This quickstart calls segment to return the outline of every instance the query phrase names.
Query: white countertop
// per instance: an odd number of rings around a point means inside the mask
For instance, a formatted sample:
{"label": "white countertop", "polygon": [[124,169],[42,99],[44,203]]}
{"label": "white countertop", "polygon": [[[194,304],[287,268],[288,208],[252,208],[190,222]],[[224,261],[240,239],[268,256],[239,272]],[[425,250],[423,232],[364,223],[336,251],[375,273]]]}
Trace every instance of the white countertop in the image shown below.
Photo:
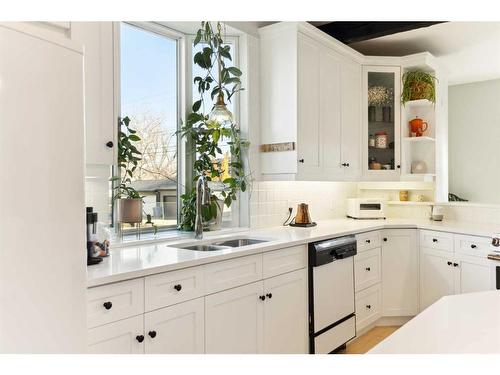
{"label": "white countertop", "polygon": [[267,239],[271,241],[245,247],[206,252],[178,249],[174,245],[187,244],[194,242],[193,238],[174,241],[165,240],[153,243],[137,244],[113,249],[109,257],[105,258],[100,264],[87,267],[87,286],[91,287],[124,280],[213,262],[252,254],[265,252],[289,246],[303,244],[329,238],[375,230],[397,228],[417,228],[490,237],[496,232],[500,231],[500,226],[492,225],[449,221],[435,222],[428,220],[416,219],[357,220],[345,219],[319,221],[317,226],[312,228],[278,227],[240,231],[234,233],[221,235],[216,232],[205,233],[205,239],[199,243],[208,242],[215,238],[219,239],[239,237],[249,237]]}
{"label": "white countertop", "polygon": [[482,354],[500,353],[500,290],[448,296],[442,298],[415,317],[368,352],[370,354]]}

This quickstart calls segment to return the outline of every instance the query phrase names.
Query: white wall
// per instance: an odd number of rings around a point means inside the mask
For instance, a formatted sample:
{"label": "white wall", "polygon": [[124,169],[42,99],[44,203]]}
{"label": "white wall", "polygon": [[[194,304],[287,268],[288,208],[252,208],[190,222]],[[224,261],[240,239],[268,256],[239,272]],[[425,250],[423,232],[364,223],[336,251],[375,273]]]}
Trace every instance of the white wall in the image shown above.
{"label": "white wall", "polygon": [[473,202],[494,203],[500,203],[500,80],[492,80],[449,87],[449,191]]}

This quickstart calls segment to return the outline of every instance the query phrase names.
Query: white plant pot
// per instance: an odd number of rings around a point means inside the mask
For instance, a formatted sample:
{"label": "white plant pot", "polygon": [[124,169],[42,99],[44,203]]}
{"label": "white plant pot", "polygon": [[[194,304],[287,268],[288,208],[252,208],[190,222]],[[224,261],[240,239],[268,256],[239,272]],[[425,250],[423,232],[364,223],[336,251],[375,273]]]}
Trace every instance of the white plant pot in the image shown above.
{"label": "white plant pot", "polygon": [[123,223],[133,224],[142,222],[142,205],[143,203],[141,198],[126,198],[117,200],[118,214],[118,222]]}

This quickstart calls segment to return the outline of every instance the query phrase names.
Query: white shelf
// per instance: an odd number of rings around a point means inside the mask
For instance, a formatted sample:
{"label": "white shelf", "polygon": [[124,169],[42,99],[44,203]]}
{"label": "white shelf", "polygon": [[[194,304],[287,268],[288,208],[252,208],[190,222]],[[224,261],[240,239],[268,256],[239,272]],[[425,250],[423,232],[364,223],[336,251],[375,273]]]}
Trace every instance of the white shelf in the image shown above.
{"label": "white shelf", "polygon": [[414,174],[402,174],[401,177],[402,181],[417,181],[430,182],[434,181],[436,174],[430,173],[422,173],[420,174],[416,173]]}
{"label": "white shelf", "polygon": [[434,182],[420,181],[396,181],[392,182],[380,181],[375,181],[371,182],[358,182],[358,190],[434,190],[435,188]]}
{"label": "white shelf", "polygon": [[429,202],[431,201],[426,202],[408,201],[388,201],[387,204],[390,205],[412,206],[430,206],[435,205],[435,202]]}
{"label": "white shelf", "polygon": [[404,106],[405,108],[420,107],[425,107],[434,106],[434,103],[426,99],[422,99],[418,100],[412,100],[405,103]]}
{"label": "white shelf", "polygon": [[407,142],[414,143],[434,142],[435,142],[435,138],[430,137],[426,136],[421,136],[419,137],[403,137],[403,140]]}

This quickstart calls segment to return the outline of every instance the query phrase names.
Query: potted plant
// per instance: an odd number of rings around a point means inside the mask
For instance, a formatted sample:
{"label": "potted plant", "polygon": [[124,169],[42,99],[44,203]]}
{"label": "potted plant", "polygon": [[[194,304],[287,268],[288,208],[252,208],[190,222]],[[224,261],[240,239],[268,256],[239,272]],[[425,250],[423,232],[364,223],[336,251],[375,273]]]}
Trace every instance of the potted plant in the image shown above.
{"label": "potted plant", "polygon": [[142,204],[143,204],[142,197],[130,184],[134,173],[141,158],[141,152],[135,147],[134,143],[141,140],[134,129],[130,128],[130,120],[127,116],[119,120],[118,149],[118,165],[121,170],[121,176],[112,177],[113,181],[119,182],[114,188],[113,200],[117,203],[117,217],[119,223],[123,223],[134,224],[142,222],[143,211]]}
{"label": "potted plant", "polygon": [[419,70],[409,71],[404,73],[402,78],[403,84],[403,88],[401,96],[401,101],[403,105],[409,101],[422,99],[426,99],[434,103],[436,98],[435,85],[436,78],[430,73]]}
{"label": "potted plant", "polygon": [[[202,216],[208,230],[213,230],[220,227],[224,205],[229,207],[233,201],[237,199],[238,192],[246,190],[248,182],[244,169],[243,156],[243,150],[249,146],[249,142],[241,137],[240,129],[232,120],[232,113],[227,109],[224,101],[225,97],[230,101],[233,95],[242,89],[240,77],[243,73],[235,66],[226,66],[225,60],[231,61],[230,46],[224,44],[222,37],[221,24],[217,23],[216,31],[210,22],[202,22],[194,41],[195,46],[202,43],[203,49],[194,55],[193,62],[204,70],[204,74],[194,78],[194,83],[197,87],[200,99],[193,103],[192,110],[179,132],[182,137],[186,139],[187,149],[191,151],[192,159],[192,181],[186,188],[185,194],[181,195],[182,205],[179,229],[193,231],[196,214],[196,190],[193,183],[202,175],[209,179],[210,197],[210,203],[202,207]],[[216,98],[215,104],[203,102],[205,92],[210,92],[212,101]],[[229,150],[224,156],[221,148],[223,140],[227,142]],[[206,104],[210,111],[209,115],[204,113]],[[217,73],[211,72],[217,68]]]}

